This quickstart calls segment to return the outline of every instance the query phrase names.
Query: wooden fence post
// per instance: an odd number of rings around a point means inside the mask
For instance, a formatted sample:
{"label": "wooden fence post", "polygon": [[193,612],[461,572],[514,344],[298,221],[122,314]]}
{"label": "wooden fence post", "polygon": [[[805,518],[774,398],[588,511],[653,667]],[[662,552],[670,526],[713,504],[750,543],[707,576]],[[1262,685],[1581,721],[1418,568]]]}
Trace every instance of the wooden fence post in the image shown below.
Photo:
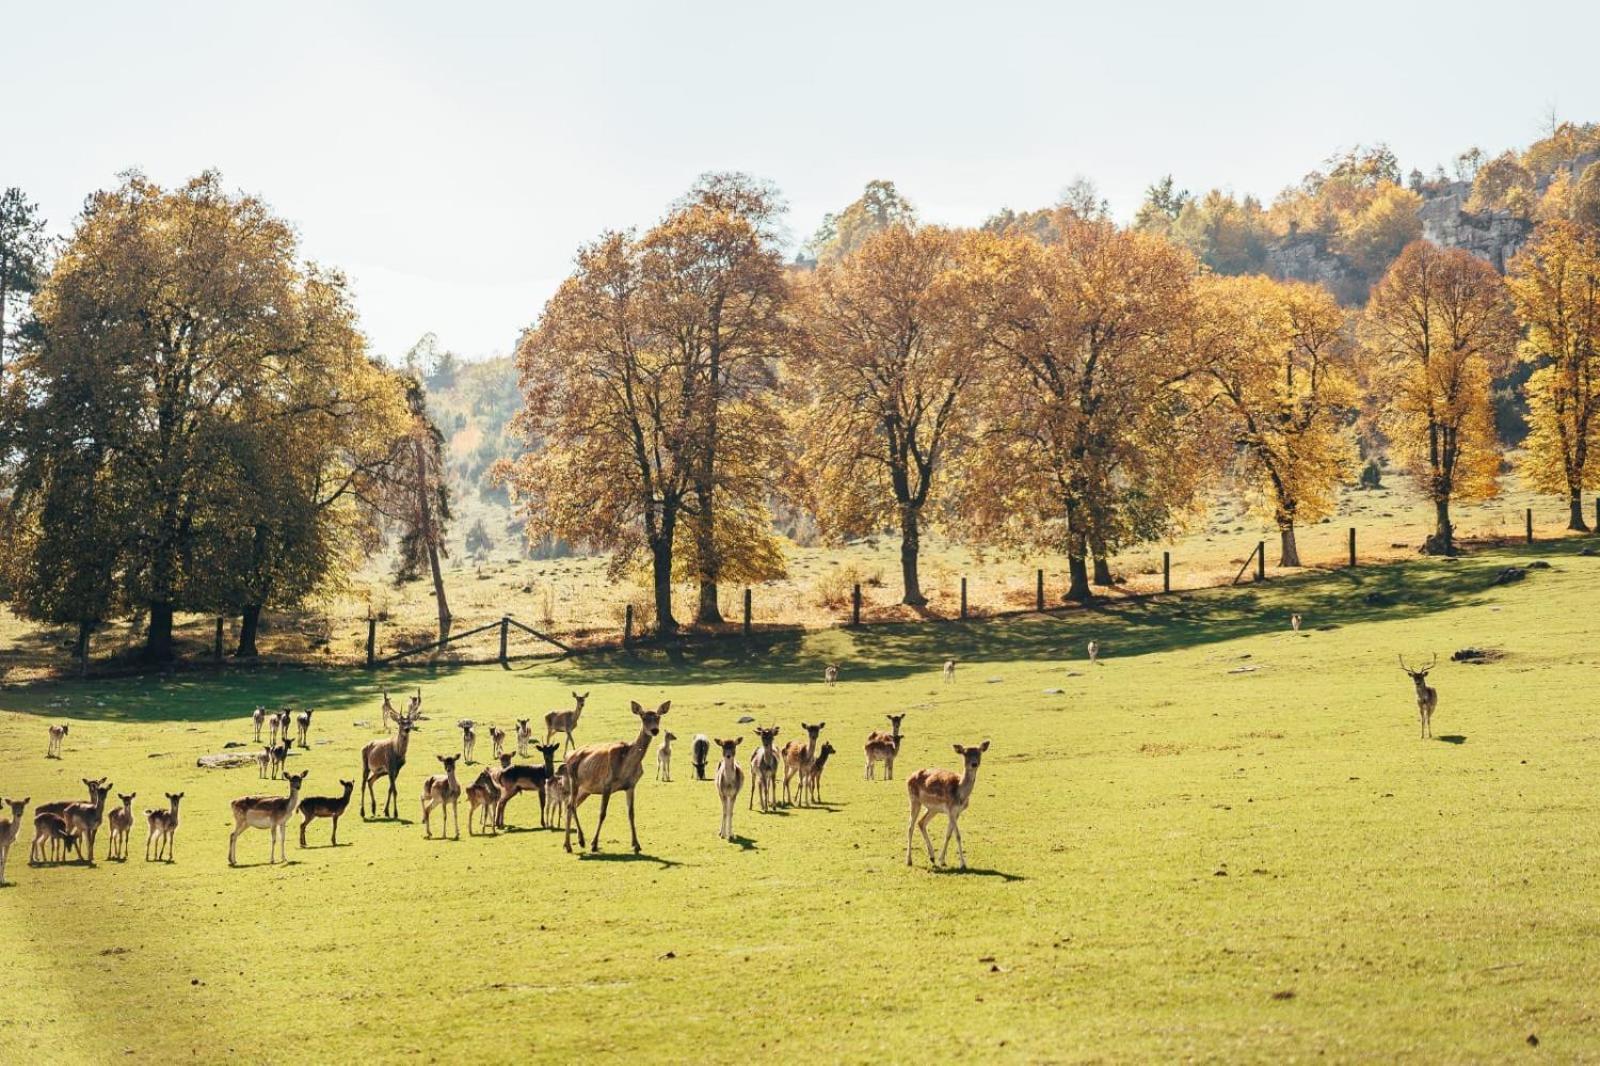
{"label": "wooden fence post", "polygon": [[499,662],[503,665],[508,662],[508,644],[509,622],[507,617],[503,616],[500,623],[500,635]]}
{"label": "wooden fence post", "polygon": [[634,611],[633,605],[630,603],[625,606],[625,612],[623,642],[624,646],[630,644],[632,639]]}
{"label": "wooden fence post", "polygon": [[1042,612],[1045,608],[1044,575],[1043,569],[1036,570],[1036,610]]}
{"label": "wooden fence post", "polygon": [[1266,581],[1265,545],[1265,541],[1259,541],[1257,548],[1257,581]]}
{"label": "wooden fence post", "polygon": [[1531,507],[1526,510],[1525,518],[1526,524],[1526,541],[1530,544],[1534,543],[1533,511]]}
{"label": "wooden fence post", "polygon": [[966,577],[962,577],[960,587],[960,619],[965,620],[968,616],[968,582]]}
{"label": "wooden fence post", "polygon": [[220,614],[216,619],[215,623],[214,646],[214,658],[217,662],[221,662],[223,657],[223,639],[224,619]]}
{"label": "wooden fence post", "polygon": [[368,631],[366,645],[366,666],[370,668],[375,665],[375,656],[377,621],[376,617],[368,617]]}
{"label": "wooden fence post", "polygon": [[852,607],[852,626],[860,626],[862,601],[861,587],[858,583],[853,586]]}
{"label": "wooden fence post", "polygon": [[1357,531],[1355,527],[1350,527],[1348,531],[1348,550],[1349,566],[1353,568],[1357,566]]}
{"label": "wooden fence post", "polygon": [[1596,505],[1596,532],[1600,534],[1600,496],[1597,496],[1595,501]]}
{"label": "wooden fence post", "polygon": [[1171,593],[1171,560],[1170,551],[1163,551],[1163,592]]}
{"label": "wooden fence post", "polygon": [[749,586],[744,589],[743,606],[743,632],[745,637],[750,637],[752,633],[752,615],[753,591]]}

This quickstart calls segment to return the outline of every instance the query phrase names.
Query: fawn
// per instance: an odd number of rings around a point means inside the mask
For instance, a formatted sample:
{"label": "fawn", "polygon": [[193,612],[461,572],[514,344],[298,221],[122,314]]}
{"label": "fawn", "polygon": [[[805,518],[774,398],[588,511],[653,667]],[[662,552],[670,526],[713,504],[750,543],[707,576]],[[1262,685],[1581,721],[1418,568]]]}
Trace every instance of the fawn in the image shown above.
{"label": "fawn", "polygon": [[475,723],[471,720],[459,720],[457,724],[462,733],[462,752],[464,764],[469,765],[474,764],[475,741],[476,740]]}
{"label": "fawn", "polygon": [[179,824],[179,805],[185,794],[181,792],[174,794],[166,794],[170,807],[165,809],[146,809],[148,832],[145,857],[147,862],[152,860],[151,845],[155,845],[155,861],[161,861],[164,854],[166,863],[174,862],[174,837]]}
{"label": "fawn", "polygon": [[261,752],[253,754],[258,767],[258,779],[266,779],[269,775],[269,769],[273,764],[273,748],[264,745]]}
{"label": "fawn", "polygon": [[1426,678],[1437,663],[1437,655],[1434,654],[1428,665],[1420,670],[1412,670],[1405,664],[1403,656],[1399,657],[1400,665],[1403,671],[1409,675],[1415,686],[1422,739],[1431,738],[1431,719],[1437,706],[1438,694],[1436,689],[1426,684]]}
{"label": "fawn", "polygon": [[835,686],[839,675],[839,664],[829,664],[825,667],[824,674],[824,681],[830,687]]}
{"label": "fawn", "polygon": [[490,725],[488,731],[492,744],[492,759],[499,759],[504,753],[505,741],[507,734],[503,729]]}
{"label": "fawn", "polygon": [[528,759],[528,747],[531,741],[532,733],[529,719],[520,719],[516,721],[515,733],[518,757]]}
{"label": "fawn", "polygon": [[5,866],[11,848],[19,834],[25,809],[29,802],[29,797],[22,800],[6,800],[0,801],[11,808],[11,819],[0,818],[0,887],[5,884]]}
{"label": "fawn", "polygon": [[949,659],[944,662],[943,669],[943,684],[953,684],[957,662],[955,659]]}
{"label": "fawn", "polygon": [[262,743],[261,733],[266,720],[266,708],[262,705],[257,705],[254,710],[251,716],[254,731],[253,740],[256,743]]}
{"label": "fawn", "polygon": [[[959,817],[969,804],[982,754],[990,744],[986,739],[979,746],[969,747],[954,744],[954,751],[963,758],[965,770],[962,777],[943,769],[921,769],[907,779],[910,808],[906,855],[906,864],[911,866],[914,832],[919,828],[926,844],[930,863],[942,866],[946,858],[951,837],[957,842],[960,867],[966,869],[964,847],[958,825]],[[948,821],[947,832],[940,858],[936,863],[927,825],[933,815],[944,813]],[[918,815],[922,808],[927,808],[919,821]]]}
{"label": "fawn", "polygon": [[1302,616],[1298,613],[1292,613],[1290,618],[1292,631],[1296,633],[1300,633],[1302,622]]}
{"label": "fawn", "polygon": [[67,850],[77,848],[78,835],[70,831],[66,820],[57,814],[35,812],[35,834],[30,851],[30,864],[39,864],[47,861],[60,862],[65,860]]}
{"label": "fawn", "polygon": [[718,835],[725,840],[733,840],[733,817],[737,796],[743,787],[744,775],[738,764],[736,755],[737,749],[742,740],[742,736],[731,740],[715,739],[715,743],[721,748],[723,756],[717,767],[714,778],[717,792],[722,806],[721,822]]}
{"label": "fawn", "polygon": [[354,781],[341,779],[339,783],[343,790],[341,797],[306,797],[302,799],[299,806],[302,822],[299,832],[299,841],[301,849],[307,847],[306,838],[306,829],[311,822],[320,818],[329,818],[332,823],[331,845],[337,847],[337,828],[339,820],[345,812],[354,787]]}
{"label": "fawn", "polygon": [[459,800],[461,789],[456,773],[456,765],[461,757],[459,753],[454,756],[436,756],[444,768],[444,774],[430,776],[424,780],[421,799],[422,815],[425,825],[425,836],[431,840],[431,811],[436,807],[441,808],[441,838],[448,832],[450,814],[454,811],[455,823],[454,839],[459,840]]}
{"label": "fawn", "polygon": [[671,782],[671,743],[676,739],[676,735],[668,731],[663,733],[663,741],[657,757],[657,768],[656,779],[660,781]]}
{"label": "fawn", "polygon": [[301,784],[310,771],[303,771],[299,774],[288,774],[289,792],[287,796],[248,796],[232,801],[231,808],[235,822],[229,843],[229,866],[236,866],[236,840],[249,828],[266,829],[269,833],[269,866],[276,861],[274,855],[280,854],[286,863],[286,826],[298,807]]}
{"label": "fawn", "polygon": [[108,861],[118,860],[126,862],[127,857],[127,842],[133,819],[132,805],[137,793],[132,794],[117,794],[122,806],[111,809],[107,816],[108,836]]}
{"label": "fawn", "polygon": [[69,726],[65,724],[48,726],[48,737],[47,758],[61,759],[62,740],[69,734]]}
{"label": "fawn", "polygon": [[875,777],[875,764],[881,760],[885,765],[885,780],[892,780],[894,763],[902,738],[900,727],[905,714],[897,715],[887,715],[892,727],[892,732],[872,731],[869,735],[865,747],[866,760],[865,779],[872,781]]}
{"label": "fawn", "polygon": [[1099,644],[1097,640],[1090,640],[1087,645],[1087,653],[1090,664],[1098,664],[1098,659],[1100,648]]}
{"label": "fawn", "polygon": [[752,789],[750,799],[751,810],[759,797],[764,814],[776,807],[776,775],[780,757],[772,745],[780,730],[779,726],[764,728],[758,726],[755,730],[761,745],[751,755],[751,771]]}
{"label": "fawn", "polygon": [[303,710],[296,716],[297,734],[297,745],[303,749],[308,749],[308,735],[313,713],[312,709],[308,708]]}
{"label": "fawn", "polygon": [[565,734],[564,750],[575,746],[573,732],[579,721],[589,693],[579,694],[572,691],[575,707],[569,711],[555,711],[545,714],[545,720],[547,731],[545,741],[549,743],[553,735],[559,731]]}
{"label": "fawn", "polygon": [[801,786],[801,797],[803,802],[809,797],[809,803],[820,804],[820,778],[829,758],[836,750],[829,742],[824,742],[819,749],[816,758],[808,764],[802,773]]}
{"label": "fawn", "polygon": [[696,780],[703,781],[707,780],[706,772],[709,757],[710,739],[704,734],[697,734],[691,744],[691,760]]}
{"label": "fawn", "polygon": [[[473,834],[474,817],[479,817],[480,832],[486,833],[493,829],[500,791],[489,768],[480,771],[478,776],[465,790],[469,803],[469,836]],[[482,815],[477,814],[482,807]]]}
{"label": "fawn", "polygon": [[785,745],[782,752],[784,767],[784,793],[786,806],[791,803],[791,781],[802,774],[804,768],[815,756],[819,734],[826,723],[811,724],[801,723],[809,738],[809,742],[792,741]]}

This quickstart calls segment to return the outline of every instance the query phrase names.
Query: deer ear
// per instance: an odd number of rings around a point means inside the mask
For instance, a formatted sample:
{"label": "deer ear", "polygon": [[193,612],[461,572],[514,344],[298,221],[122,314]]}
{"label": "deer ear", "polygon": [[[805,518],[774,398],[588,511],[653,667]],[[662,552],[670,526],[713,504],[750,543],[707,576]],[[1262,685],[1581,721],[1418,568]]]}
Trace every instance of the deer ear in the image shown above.
{"label": "deer ear", "polygon": [[635,715],[642,716],[643,712],[643,709],[637,701],[630,701],[631,709]]}
{"label": "deer ear", "polygon": [[966,750],[964,746],[956,743],[953,747],[955,752],[959,755],[964,755]]}
{"label": "deer ear", "polygon": [[990,741],[986,739],[981,744],[979,748],[980,751],[987,751],[990,745]]}
{"label": "deer ear", "polygon": [[665,715],[669,710],[672,702],[668,699],[659,706],[656,713],[659,715]]}

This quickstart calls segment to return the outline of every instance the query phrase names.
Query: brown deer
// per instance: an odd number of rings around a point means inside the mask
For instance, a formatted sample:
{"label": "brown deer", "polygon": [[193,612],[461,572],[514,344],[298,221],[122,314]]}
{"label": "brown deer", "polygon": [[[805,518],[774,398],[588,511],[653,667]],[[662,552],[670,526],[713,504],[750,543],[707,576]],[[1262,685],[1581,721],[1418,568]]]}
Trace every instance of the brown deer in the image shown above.
{"label": "brown deer", "polygon": [[876,730],[870,732],[865,746],[866,756],[865,780],[875,780],[875,764],[880,761],[885,763],[885,780],[893,780],[893,766],[902,739],[901,724],[906,714],[885,716],[891,721],[891,732]]}
{"label": "brown deer", "polygon": [[475,723],[471,720],[459,720],[457,724],[462,733],[462,752],[465,765],[470,765],[474,763],[475,742],[476,738]]}
{"label": "brown deer", "polygon": [[274,780],[283,776],[285,763],[290,751],[290,742],[286,734],[284,738],[276,745],[269,749],[270,759],[270,775]]}
{"label": "brown deer", "polygon": [[718,835],[725,840],[733,840],[733,817],[737,796],[743,787],[744,774],[737,762],[736,750],[742,741],[742,736],[731,740],[715,739],[714,742],[722,749],[722,756],[714,775],[715,786],[722,806],[722,812]]}
{"label": "brown deer", "polygon": [[498,760],[504,754],[506,733],[503,729],[490,725],[488,731],[492,744],[492,758]]}
{"label": "brown deer", "polygon": [[248,796],[232,801],[231,808],[235,823],[229,842],[229,866],[236,866],[236,840],[249,828],[266,829],[269,833],[269,866],[275,862],[274,854],[281,854],[283,861],[287,863],[286,846],[287,823],[298,807],[301,784],[310,771],[303,771],[299,774],[288,774],[289,792],[287,796]]}
{"label": "brown deer", "polygon": [[252,740],[256,743],[262,743],[261,733],[266,720],[267,714],[266,708],[262,705],[257,705],[254,710],[251,716],[254,731]]}
{"label": "brown deer", "polygon": [[111,809],[107,816],[108,838],[107,861],[127,861],[127,842],[133,819],[132,803],[137,793],[132,794],[117,794],[122,806]]}
{"label": "brown deer", "polygon": [[1437,654],[1435,653],[1427,666],[1420,670],[1412,670],[1404,663],[1403,655],[1399,657],[1400,667],[1409,675],[1415,686],[1417,704],[1421,728],[1421,738],[1431,738],[1431,719],[1437,706],[1438,694],[1436,689],[1426,684],[1426,678],[1437,663]]}
{"label": "brown deer", "polygon": [[[494,828],[494,822],[500,791],[489,768],[485,768],[465,791],[469,802],[469,836],[474,834],[473,828],[475,816],[479,820],[480,832],[486,834]],[[482,809],[482,814],[477,813]]]}
{"label": "brown deer", "polygon": [[169,802],[169,808],[146,809],[148,832],[145,859],[152,862],[151,845],[155,845],[155,861],[174,862],[175,832],[179,825],[179,805],[185,793],[165,794]]}
{"label": "brown deer", "polygon": [[953,684],[954,682],[957,660],[953,659],[949,659],[944,662],[943,669],[943,684]]}
{"label": "brown deer", "polygon": [[751,772],[752,790],[750,800],[750,810],[754,807],[758,797],[764,814],[776,808],[776,776],[780,758],[773,745],[781,727],[759,727],[755,728],[760,744],[751,755]]}
{"label": "brown deer", "polygon": [[520,719],[516,721],[515,735],[518,757],[524,759],[528,758],[528,747],[532,738],[532,732],[529,719]]}
{"label": "brown deer", "polygon": [[820,779],[828,759],[837,750],[828,742],[824,742],[819,749],[816,758],[807,765],[802,775],[801,784],[801,796],[804,803],[808,798],[811,804],[820,804]]}
{"label": "brown deer", "polygon": [[[64,817],[68,808],[79,801],[65,800],[42,804],[35,810],[35,815],[48,814]],[[80,779],[87,788],[89,795],[89,804],[95,802],[97,789],[109,789],[109,781],[105,779],[94,780],[88,779]]]}
{"label": "brown deer", "polygon": [[67,850],[77,848],[78,836],[71,832],[65,819],[57,814],[45,812],[35,812],[35,832],[30,851],[30,864],[39,864],[47,861],[64,862]]}
{"label": "brown deer", "polygon": [[269,775],[269,769],[273,764],[273,749],[264,745],[262,751],[253,755],[258,767],[258,779],[266,779]]}
{"label": "brown deer", "polygon": [[48,735],[47,758],[61,759],[62,740],[69,734],[69,726],[65,724],[48,726]]}
{"label": "brown deer", "polygon": [[337,847],[337,831],[338,821],[346,811],[354,786],[354,781],[341,779],[342,795],[338,797],[303,797],[298,808],[303,820],[299,832],[299,843],[301,848],[307,847],[306,836],[307,825],[320,818],[329,818],[332,823],[331,846]]}
{"label": "brown deer", "polygon": [[282,714],[279,712],[270,712],[268,719],[268,747],[276,747],[279,741],[280,728],[282,724]]}
{"label": "brown deer", "polygon": [[1290,621],[1293,633],[1299,633],[1302,625],[1302,616],[1298,613],[1292,613]]}
{"label": "brown deer", "polygon": [[641,721],[640,733],[632,743],[620,741],[590,745],[576,750],[567,759],[564,765],[568,774],[564,847],[570,854],[572,829],[576,823],[580,849],[585,847],[584,833],[578,818],[578,808],[589,795],[600,795],[601,807],[590,844],[591,852],[599,852],[599,839],[611,795],[619,790],[626,793],[633,850],[637,854],[642,850],[637,837],[635,817],[635,789],[642,775],[643,760],[652,738],[660,732],[660,720],[669,710],[671,701],[665,701],[654,711],[647,711],[636,702],[631,702],[631,710]]}
{"label": "brown deer", "polygon": [[710,739],[704,734],[697,734],[691,744],[691,760],[695,779],[701,781],[708,780],[706,773],[710,747]]}
{"label": "brown deer", "polygon": [[373,817],[377,817],[378,809],[373,783],[380,778],[387,778],[388,788],[382,814],[387,818],[398,818],[399,805],[397,789],[397,776],[405,764],[410,734],[419,728],[408,714],[397,719],[396,736],[367,743],[362,749],[360,778],[362,791],[360,805],[361,817],[367,818],[366,800],[371,796]]}
{"label": "brown deer", "polygon": [[662,744],[658,752],[657,761],[656,779],[660,781],[671,782],[671,743],[677,739],[674,733],[667,731],[663,733]]}
{"label": "brown deer", "polygon": [[565,733],[564,752],[567,748],[576,747],[573,733],[581,717],[589,693],[580,694],[571,692],[575,705],[571,711],[555,711],[545,714],[546,734],[546,744],[558,732]]}
{"label": "brown deer", "polygon": [[308,734],[314,711],[310,708],[302,710],[296,717],[297,735],[297,746],[303,749],[308,749]]}
{"label": "brown deer", "polygon": [[792,805],[791,790],[791,781],[802,774],[803,769],[815,756],[818,737],[826,723],[820,723],[813,725],[802,722],[802,726],[810,739],[806,742],[795,740],[785,745],[782,751],[784,766],[784,785],[785,805]]}
{"label": "brown deer", "polygon": [[401,716],[396,710],[390,698],[389,694],[386,689],[383,693],[383,700],[381,710],[381,720],[386,732],[392,731],[392,723],[398,723]]}
{"label": "brown deer", "polygon": [[1100,649],[1099,644],[1097,640],[1090,640],[1087,645],[1087,653],[1090,664],[1098,665],[1098,660]]}
{"label": "brown deer", "polygon": [[454,756],[436,756],[444,768],[445,773],[428,776],[423,783],[421,799],[422,818],[425,824],[425,837],[431,840],[431,811],[436,807],[441,808],[441,839],[449,832],[449,817],[454,811],[455,823],[454,839],[459,840],[459,799],[462,790],[456,775],[456,765],[461,757],[459,753]]}
{"label": "brown deer", "polygon": [[824,675],[824,681],[830,687],[836,686],[839,674],[839,665],[835,663],[831,663],[825,666]]}
{"label": "brown deer", "polygon": [[[908,778],[907,783],[910,805],[906,857],[907,866],[911,866],[914,834],[919,828],[927,848],[930,864],[944,865],[951,837],[956,839],[961,869],[966,867],[963,843],[958,825],[959,817],[969,804],[982,754],[990,744],[986,739],[979,746],[967,747],[954,744],[954,751],[963,758],[965,770],[961,777],[947,770],[931,768],[919,770]],[[948,820],[947,832],[940,858],[936,863],[927,825],[933,815],[944,813]],[[919,820],[918,814],[924,807],[926,811]]]}
{"label": "brown deer", "polygon": [[548,824],[554,824],[561,818],[566,806],[569,789],[569,776],[564,762],[561,766],[557,767],[546,787],[544,810]]}
{"label": "brown deer", "polygon": [[5,869],[9,852],[19,834],[25,809],[29,802],[29,797],[22,800],[6,800],[0,801],[11,808],[11,819],[0,818],[0,886],[5,885]]}
{"label": "brown deer", "polygon": [[95,864],[95,844],[99,829],[103,823],[106,800],[113,787],[109,782],[102,782],[90,787],[94,797],[93,802],[69,804],[62,815],[70,829],[77,837],[75,844],[79,860],[84,859],[83,848],[87,846],[87,861],[90,866]]}
{"label": "brown deer", "polygon": [[561,746],[558,742],[534,746],[544,762],[541,766],[522,765],[514,766],[510,764],[511,756],[508,752],[501,755],[499,770],[490,772],[499,793],[495,815],[496,829],[505,829],[505,809],[511,799],[522,792],[538,793],[540,801],[540,827],[546,826],[546,789],[555,772],[553,758]]}

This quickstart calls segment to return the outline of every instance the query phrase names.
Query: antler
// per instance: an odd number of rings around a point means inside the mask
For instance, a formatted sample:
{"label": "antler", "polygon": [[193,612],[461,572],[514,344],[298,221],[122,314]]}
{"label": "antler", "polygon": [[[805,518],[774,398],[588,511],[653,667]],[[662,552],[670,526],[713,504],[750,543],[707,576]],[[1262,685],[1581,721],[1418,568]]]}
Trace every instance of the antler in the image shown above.
{"label": "antler", "polygon": [[1403,671],[1409,674],[1414,672],[1404,663],[1403,654],[1396,654],[1400,665]]}
{"label": "antler", "polygon": [[1432,654],[1429,665],[1423,672],[1425,673],[1431,670],[1437,663],[1437,654],[1436,652]]}

